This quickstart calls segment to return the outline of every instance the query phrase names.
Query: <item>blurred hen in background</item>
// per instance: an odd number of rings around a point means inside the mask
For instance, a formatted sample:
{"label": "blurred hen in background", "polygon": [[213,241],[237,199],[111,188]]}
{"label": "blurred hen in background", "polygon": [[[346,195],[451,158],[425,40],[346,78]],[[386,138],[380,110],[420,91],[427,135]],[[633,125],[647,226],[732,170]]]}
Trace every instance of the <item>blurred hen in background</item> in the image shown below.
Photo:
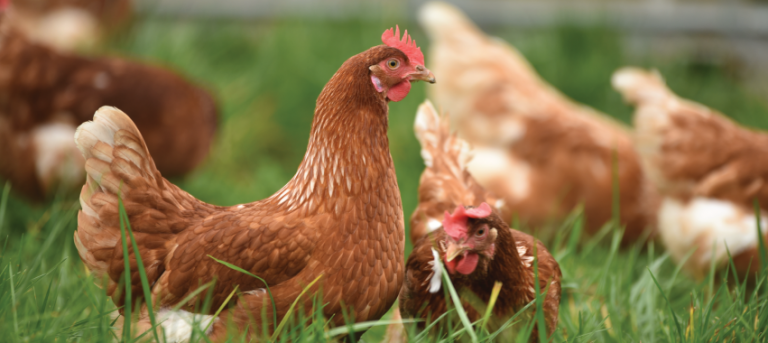
{"label": "blurred hen in background", "polygon": [[761,209],[761,226],[764,230],[768,224],[768,176],[768,133],[744,128],[723,115],[703,105],[680,98],[667,87],[660,74],[634,68],[624,68],[613,74],[613,85],[624,97],[626,101],[637,106],[634,118],[637,140],[637,148],[648,177],[663,196],[657,219],[661,239],[675,260],[680,263],[689,253],[694,252],[686,262],[687,269],[699,276],[706,275],[712,263],[719,267],[728,262],[728,251],[738,272],[744,274],[748,271],[757,272],[760,266],[758,231],[753,201],[757,200]]}
{"label": "blurred hen in background", "polygon": [[17,28],[32,41],[52,47],[59,50],[72,50],[79,47],[93,45],[107,33],[126,24],[132,16],[132,7],[131,0],[12,0],[14,14],[9,17],[13,26]]}
{"label": "blurred hen in background", "polygon": [[167,69],[138,63],[118,58],[88,58],[57,50],[31,41],[14,23],[15,9],[12,5],[0,14],[0,153],[0,179],[10,180],[13,190],[33,200],[41,200],[58,190],[76,190],[85,178],[82,157],[76,148],[73,138],[76,126],[90,119],[98,108],[105,105],[114,106],[128,113],[144,135],[150,151],[156,158],[157,168],[166,176],[178,176],[189,172],[206,157],[217,125],[217,109],[213,99],[207,92]]}
{"label": "blurred hen in background", "polygon": [[501,209],[507,221],[515,214],[523,221],[536,226],[566,215],[583,202],[588,229],[592,232],[611,219],[614,184],[618,184],[620,191],[620,221],[626,226],[625,243],[640,238],[652,222],[655,195],[645,180],[627,128],[605,115],[570,100],[540,78],[521,54],[505,42],[488,37],[456,8],[445,3],[429,3],[420,12],[420,21],[431,39],[430,58],[435,73],[442,79],[431,91],[431,97],[439,108],[448,113],[460,136],[474,146],[474,157],[468,164],[469,173],[485,188],[493,191],[505,201]]}

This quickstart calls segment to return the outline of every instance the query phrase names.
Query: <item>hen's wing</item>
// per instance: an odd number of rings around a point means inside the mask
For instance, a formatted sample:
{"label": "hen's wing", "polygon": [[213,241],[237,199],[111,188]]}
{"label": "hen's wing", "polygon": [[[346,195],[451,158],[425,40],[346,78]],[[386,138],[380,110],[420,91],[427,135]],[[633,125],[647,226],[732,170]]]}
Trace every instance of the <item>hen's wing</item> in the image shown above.
{"label": "hen's wing", "polygon": [[[689,266],[698,274],[706,273],[713,257],[721,264],[728,258],[722,243],[725,241],[740,268],[746,269],[750,257],[756,257],[756,221],[752,208],[753,199],[757,199],[764,210],[768,209],[768,160],[759,157],[768,155],[768,134],[741,127],[723,115],[702,105],[678,97],[668,89],[659,73],[633,68],[624,68],[615,73],[612,81],[615,88],[622,93],[627,101],[637,106],[634,119],[637,132],[636,142],[646,173],[664,196],[658,217],[661,236],[674,257],[679,260],[693,249],[698,249],[689,261]],[[751,261],[756,269],[758,259]],[[711,246],[717,242],[714,252]]]}
{"label": "hen's wing", "polygon": [[[261,282],[218,263],[211,259],[209,255],[241,267],[265,279],[270,286],[275,286],[295,275],[306,265],[314,241],[305,236],[310,234],[298,216],[278,217],[270,214],[268,200],[231,207],[218,207],[201,202],[163,178],[157,170],[140,133],[128,116],[115,108],[103,107],[94,115],[94,121],[85,123],[78,128],[75,139],[78,147],[86,158],[87,181],[81,190],[80,200],[82,208],[78,215],[78,229],[75,233],[75,242],[82,259],[98,278],[107,278],[107,290],[118,306],[124,303],[124,294],[117,289],[124,269],[123,251],[118,210],[118,195],[121,196],[158,306],[174,305],[202,284],[217,278],[217,282],[213,292],[215,309],[237,284],[242,292],[265,287]],[[132,294],[140,299],[141,287],[135,253],[128,240]],[[200,299],[192,299],[191,305]]]}
{"label": "hen's wing", "polygon": [[584,203],[588,228],[594,231],[610,218],[614,184],[613,171],[617,164],[621,201],[621,219],[627,225],[626,240],[640,236],[647,225],[648,204],[653,205],[652,188],[646,187],[640,166],[627,129],[607,116],[570,100],[544,81],[518,51],[503,41],[488,37],[456,8],[445,3],[430,3],[422,8],[420,20],[432,40],[430,57],[433,72],[441,74],[441,81],[430,89],[433,101],[448,111],[459,135],[475,147],[475,157],[467,168],[479,183],[505,200],[504,219],[516,214],[523,220],[535,225],[544,224],[553,217],[564,216],[580,203]]}
{"label": "hen's wing", "polygon": [[[434,320],[447,311],[447,306],[442,286],[432,292],[430,288],[434,278],[438,284],[442,285],[442,278],[441,273],[445,273],[441,259],[435,257],[433,249],[439,253],[443,251],[435,243],[445,238],[442,230],[427,234],[414,243],[414,247],[407,261],[405,279],[398,298],[400,312],[404,318],[418,318]],[[426,323],[420,323],[419,327],[424,327]],[[458,284],[453,285],[458,288]]]}
{"label": "hen's wing", "polygon": [[[543,243],[532,236],[514,229],[510,229],[517,245],[517,251],[527,270],[533,279],[534,274],[533,263],[534,253],[538,260],[537,264],[538,270],[538,280],[541,293],[547,291],[543,304],[548,333],[550,336],[557,326],[560,301],[561,297],[561,284],[562,274],[558,263],[546,248]],[[534,242],[537,244],[534,250]]]}
{"label": "hen's wing", "polygon": [[467,163],[471,158],[472,153],[469,145],[462,139],[451,133],[447,118],[442,118],[429,100],[419,106],[416,117],[414,129],[422,148],[421,154],[426,166],[421,176],[418,194],[418,205],[411,218],[411,239],[414,243],[420,238],[430,232],[442,228],[442,222],[445,211],[453,211],[457,205],[478,206],[484,201],[498,206],[504,202],[497,202],[497,198],[477,183],[467,170]]}

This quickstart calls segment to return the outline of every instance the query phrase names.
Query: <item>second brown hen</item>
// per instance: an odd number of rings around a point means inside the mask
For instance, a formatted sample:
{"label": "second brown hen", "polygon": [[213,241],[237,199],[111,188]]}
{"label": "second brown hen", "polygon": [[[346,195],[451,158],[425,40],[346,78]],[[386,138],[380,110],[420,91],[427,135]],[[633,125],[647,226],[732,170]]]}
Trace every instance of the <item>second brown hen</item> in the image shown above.
{"label": "second brown hen", "polygon": [[431,96],[437,106],[448,113],[459,135],[475,147],[473,160],[467,165],[470,173],[482,186],[493,191],[506,202],[502,208],[503,218],[511,218],[514,213],[524,222],[539,225],[565,215],[578,205],[583,204],[588,230],[593,233],[612,217],[614,185],[618,185],[620,193],[620,222],[626,226],[625,242],[630,242],[642,236],[653,221],[648,218],[653,211],[655,202],[654,189],[647,184],[627,128],[603,114],[572,101],[544,81],[518,51],[505,42],[488,37],[456,8],[445,3],[429,3],[421,9],[420,20],[432,41],[430,57],[435,73],[441,75],[441,82],[431,89]]}
{"label": "second brown hen", "polygon": [[59,189],[75,189],[84,179],[83,161],[72,138],[78,125],[92,118],[93,113],[100,107],[106,105],[118,107],[131,114],[131,118],[141,131],[152,155],[157,158],[157,168],[166,176],[178,176],[187,173],[204,160],[209,150],[217,124],[217,109],[212,97],[205,91],[166,69],[115,58],[87,58],[61,52],[33,43],[6,21],[0,17],[0,37],[3,43],[0,49],[0,155],[11,157],[0,159],[0,177],[10,181],[14,190],[30,198],[38,200]]}

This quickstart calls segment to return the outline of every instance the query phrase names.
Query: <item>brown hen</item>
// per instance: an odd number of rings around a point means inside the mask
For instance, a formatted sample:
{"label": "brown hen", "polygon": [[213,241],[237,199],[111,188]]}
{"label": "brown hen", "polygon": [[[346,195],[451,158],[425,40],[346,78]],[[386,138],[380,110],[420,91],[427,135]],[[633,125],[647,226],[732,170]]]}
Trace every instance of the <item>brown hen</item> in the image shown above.
{"label": "brown hen", "polygon": [[583,204],[588,230],[593,233],[612,217],[614,183],[618,184],[620,192],[620,220],[626,227],[625,242],[630,242],[642,236],[650,223],[648,214],[653,212],[655,200],[652,187],[647,186],[627,128],[607,116],[567,98],[542,79],[519,52],[505,42],[488,37],[456,8],[445,3],[429,3],[421,9],[420,20],[431,40],[431,63],[434,71],[441,76],[441,83],[432,88],[430,94],[436,105],[447,111],[459,135],[475,147],[474,158],[468,165],[470,173],[485,189],[491,189],[506,202],[501,211],[504,219],[516,215],[524,222],[537,226],[566,215],[579,204]]}
{"label": "brown hen", "polygon": [[217,124],[217,110],[211,95],[168,70],[115,58],[86,58],[59,52],[31,42],[4,19],[0,17],[0,76],[0,156],[11,156],[0,160],[0,177],[10,181],[15,191],[37,201],[58,189],[76,190],[84,179],[83,161],[72,139],[77,125],[91,119],[95,110],[104,105],[115,106],[127,111],[142,133],[150,152],[156,159],[156,167],[166,176],[178,176],[187,173],[204,160],[209,150]]}
{"label": "brown hen", "polygon": [[[122,196],[150,282],[155,305],[163,318],[179,318],[168,309],[180,304],[184,313],[194,312],[198,296],[183,304],[178,303],[201,285],[214,279],[212,309],[217,309],[236,286],[241,293],[235,304],[223,312],[207,333],[215,341],[225,340],[228,320],[258,337],[263,325],[272,329],[272,308],[262,282],[218,263],[208,256],[234,264],[264,279],[270,287],[280,320],[305,286],[321,275],[320,283],[312,288],[313,293],[322,286],[323,312],[337,325],[344,323],[342,302],[356,322],[377,319],[388,310],[396,298],[403,280],[404,227],[401,200],[388,144],[388,101],[403,100],[415,80],[435,81],[423,64],[423,55],[406,34],[399,42],[399,29],[386,31],[382,38],[387,45],[376,46],[347,60],[326,85],[318,99],[306,154],[295,176],[279,191],[267,199],[237,206],[221,207],[203,203],[164,179],[158,171],[139,131],[126,115],[113,108],[100,108],[92,122],[81,125],[75,139],[87,160],[88,180],[81,193],[82,210],[79,214],[75,242],[83,261],[94,274],[107,279],[107,292],[119,306],[125,300],[118,288],[124,265],[118,218],[118,192]],[[135,256],[131,250],[132,294],[142,294]],[[189,337],[189,331],[181,330],[169,320],[162,326],[176,337]],[[308,311],[312,309],[314,297],[305,295],[299,303]],[[138,323],[144,330],[149,326],[145,308]]]}
{"label": "brown hen", "polygon": [[[442,119],[428,101],[419,108],[416,120],[416,131],[422,146],[422,154],[427,164],[419,190],[419,204],[410,224],[421,234],[411,233],[412,238],[417,238],[406,266],[405,281],[399,300],[402,318],[434,319],[446,312],[447,305],[441,281],[443,261],[448,269],[450,279],[462,297],[463,305],[473,322],[481,317],[476,307],[478,298],[484,304],[488,303],[494,282],[502,282],[501,292],[493,312],[496,316],[494,328],[533,300],[535,296],[535,282],[539,282],[541,291],[547,290],[543,305],[548,335],[556,328],[561,290],[560,285],[561,273],[557,262],[542,244],[529,235],[510,228],[484,201],[494,199],[493,195],[478,185],[463,167],[468,155],[467,144],[450,132],[447,121]],[[538,259],[538,280],[534,277],[533,261],[535,255]],[[461,204],[481,205],[475,209],[465,208]],[[537,340],[539,332],[533,331],[532,337]],[[455,209],[452,216],[446,211]]]}
{"label": "brown hen", "polygon": [[613,74],[613,84],[628,102],[637,105],[634,117],[637,147],[647,174],[663,196],[657,219],[660,236],[673,258],[679,261],[693,251],[685,266],[696,275],[705,276],[712,262],[719,267],[727,263],[729,250],[738,272],[757,271],[760,266],[757,222],[753,208],[753,201],[757,199],[762,210],[761,217],[762,239],[767,240],[768,214],[768,155],[768,132],[743,128],[724,115],[703,105],[680,98],[668,89],[659,73],[633,68],[624,68]]}

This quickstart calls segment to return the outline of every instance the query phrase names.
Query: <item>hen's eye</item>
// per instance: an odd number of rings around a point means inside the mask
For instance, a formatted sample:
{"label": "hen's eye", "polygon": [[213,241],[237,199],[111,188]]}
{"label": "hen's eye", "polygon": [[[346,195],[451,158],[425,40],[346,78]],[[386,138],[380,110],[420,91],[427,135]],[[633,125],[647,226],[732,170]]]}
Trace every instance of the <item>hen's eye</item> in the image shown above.
{"label": "hen's eye", "polygon": [[476,235],[479,236],[480,236],[484,235],[485,231],[484,229],[481,229],[477,231]]}
{"label": "hen's eye", "polygon": [[387,64],[390,69],[396,69],[399,67],[400,63],[399,61],[395,59],[392,59],[388,61]]}

